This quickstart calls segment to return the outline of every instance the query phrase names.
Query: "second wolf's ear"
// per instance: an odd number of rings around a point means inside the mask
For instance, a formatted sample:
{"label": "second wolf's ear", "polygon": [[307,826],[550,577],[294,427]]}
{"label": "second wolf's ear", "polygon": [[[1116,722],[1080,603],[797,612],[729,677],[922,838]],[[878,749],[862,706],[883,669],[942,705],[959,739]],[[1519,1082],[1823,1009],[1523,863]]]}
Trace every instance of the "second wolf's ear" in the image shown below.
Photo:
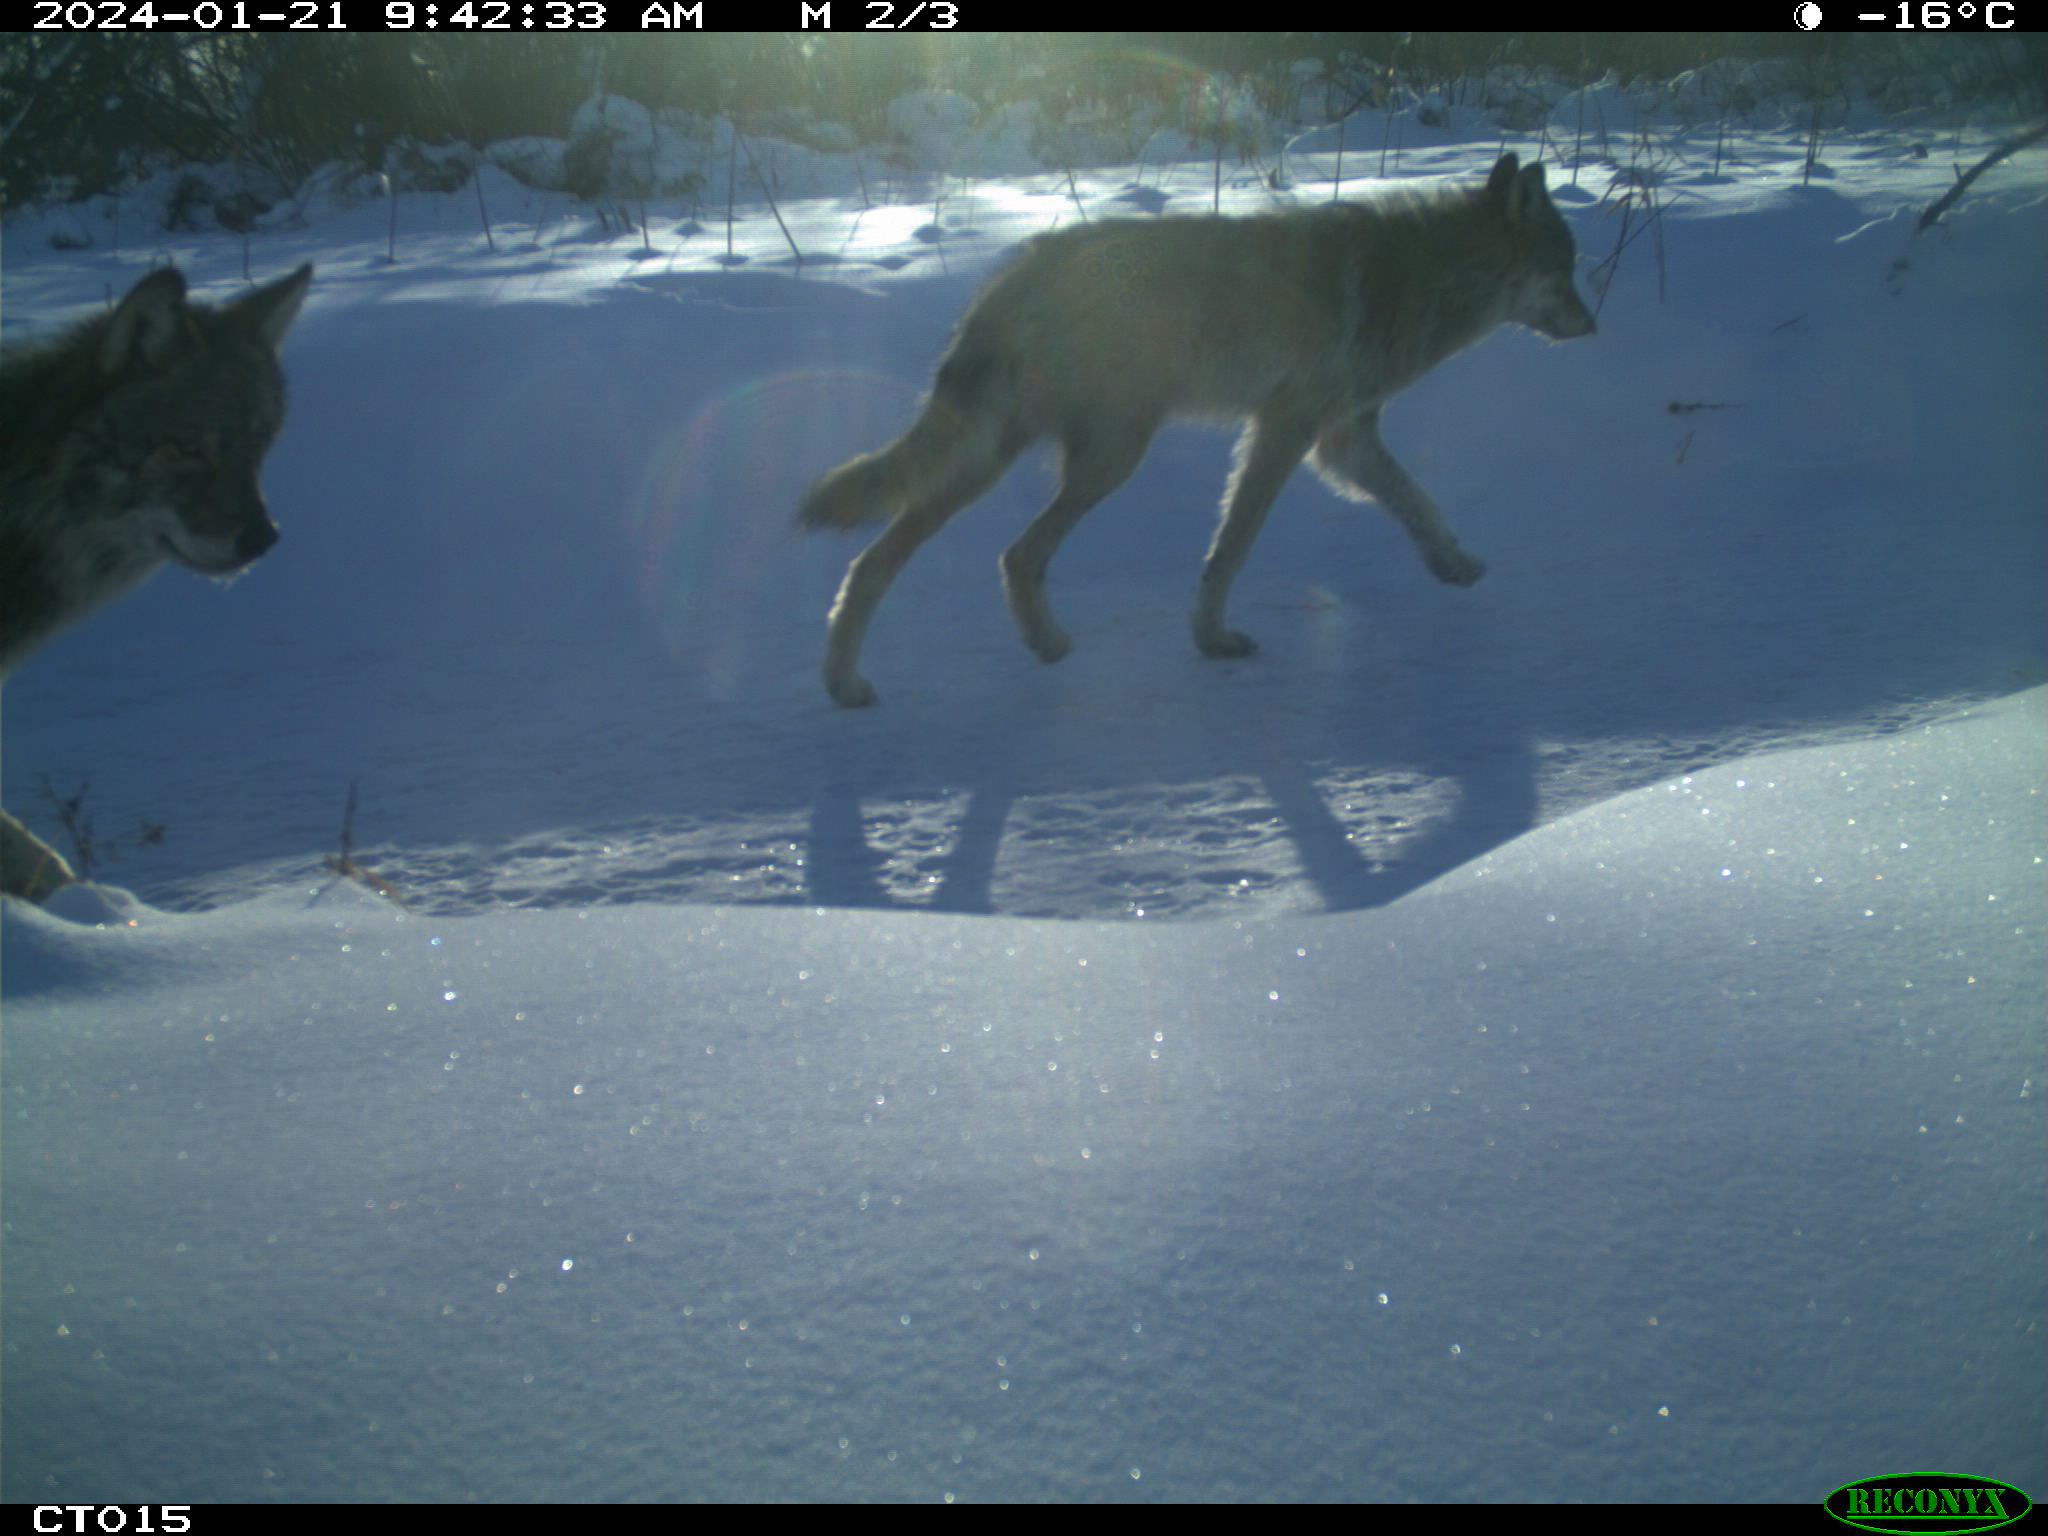
{"label": "second wolf's ear", "polygon": [[1500,157],[1490,173],[1486,188],[1486,195],[1498,202],[1505,203],[1516,176],[1519,162],[1516,153],[1507,152]]}
{"label": "second wolf's ear", "polygon": [[301,307],[313,274],[312,264],[306,264],[287,277],[247,295],[230,305],[229,310],[241,323],[252,327],[273,352],[277,350]]}
{"label": "second wolf's ear", "polygon": [[101,343],[99,362],[103,373],[117,374],[136,364],[158,365],[171,355],[185,320],[185,280],[175,268],[155,270],[139,281],[117,307]]}
{"label": "second wolf's ear", "polygon": [[1532,163],[1510,177],[1511,186],[1506,195],[1506,207],[1511,220],[1522,221],[1541,217],[1552,207],[1547,190],[1544,165],[1541,161]]}

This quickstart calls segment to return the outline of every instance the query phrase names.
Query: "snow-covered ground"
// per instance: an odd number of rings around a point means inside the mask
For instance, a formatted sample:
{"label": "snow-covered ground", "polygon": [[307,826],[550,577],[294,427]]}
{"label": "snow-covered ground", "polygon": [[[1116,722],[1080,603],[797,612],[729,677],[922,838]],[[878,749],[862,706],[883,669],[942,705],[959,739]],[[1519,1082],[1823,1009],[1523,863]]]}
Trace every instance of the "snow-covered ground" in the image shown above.
{"label": "snow-covered ground", "polygon": [[[794,535],[790,511],[815,473],[902,427],[966,298],[1018,237],[1080,216],[1208,209],[1206,163],[927,183],[917,205],[824,195],[767,209],[716,222],[606,239],[565,202],[486,175],[495,251],[465,190],[389,207],[322,202],[249,244],[255,276],[320,267],[286,354],[294,405],[265,480],[285,540],[227,592],[172,572],[37,655],[5,691],[7,803],[54,835],[41,785],[85,794],[114,886],[5,909],[3,1495],[12,1500],[905,1498],[1816,1499],[1848,1478],[1935,1467],[2042,1487],[2043,434],[2044,162],[2037,148],[1996,168],[1928,235],[1912,222],[2000,134],[1867,125],[1803,175],[1804,133],[1749,131],[1714,174],[1712,132],[1657,134],[1662,227],[1621,252],[1593,339],[1557,346],[1506,333],[1442,368],[1389,410],[1389,441],[1492,570],[1469,592],[1430,582],[1391,523],[1297,477],[1236,590],[1258,657],[1219,665],[1192,653],[1184,617],[1229,439],[1180,429],[1061,552],[1051,587],[1076,653],[1045,669],[1014,640],[993,561],[1049,489],[1035,462],[922,550],[881,609],[865,662],[883,703],[837,711],[815,676],[825,606],[853,545]],[[52,250],[53,215],[5,230],[6,335],[80,311],[166,256],[224,296],[243,254],[231,236],[147,236],[131,208],[91,250]],[[1590,266],[1616,246],[1609,163],[1551,175]],[[1297,143],[1284,195],[1250,175],[1225,188],[1231,212],[1330,195],[1335,131]],[[1413,143],[1401,175],[1482,175],[1501,145],[1484,124]],[[350,780],[361,781],[355,855],[404,892],[405,911],[327,873]]]}

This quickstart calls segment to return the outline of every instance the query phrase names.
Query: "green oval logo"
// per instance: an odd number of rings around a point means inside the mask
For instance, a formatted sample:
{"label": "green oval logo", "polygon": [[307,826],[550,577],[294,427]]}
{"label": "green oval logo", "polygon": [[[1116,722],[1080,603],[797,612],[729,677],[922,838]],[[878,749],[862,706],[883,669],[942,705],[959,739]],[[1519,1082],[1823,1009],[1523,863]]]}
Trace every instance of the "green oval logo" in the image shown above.
{"label": "green oval logo", "polygon": [[1866,1530],[1890,1533],[1939,1533],[1943,1536],[1990,1530],[2019,1519],[2032,1508],[2032,1500],[2025,1492],[1997,1480],[1952,1474],[1918,1473],[1867,1478],[1844,1485],[1827,1496],[1823,1505],[1837,1520]]}

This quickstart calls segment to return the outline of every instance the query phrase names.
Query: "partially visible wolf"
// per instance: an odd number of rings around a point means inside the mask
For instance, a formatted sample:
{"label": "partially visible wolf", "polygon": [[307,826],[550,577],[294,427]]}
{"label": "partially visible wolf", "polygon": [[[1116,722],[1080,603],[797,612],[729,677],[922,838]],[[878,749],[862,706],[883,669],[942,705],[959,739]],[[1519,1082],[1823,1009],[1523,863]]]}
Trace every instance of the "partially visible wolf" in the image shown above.
{"label": "partially visible wolf", "polygon": [[1376,500],[1405,527],[1432,574],[1458,586],[1478,581],[1484,565],[1461,547],[1427,494],[1393,459],[1379,437],[1380,407],[1435,365],[1512,320],[1559,341],[1592,333],[1596,324],[1573,286],[1574,238],[1546,192],[1543,167],[1504,154],[1481,185],[1242,218],[1194,217],[1100,223],[1040,236],[978,296],[958,328],[921,414],[902,437],[823,476],[798,514],[806,529],[894,519],[850,565],[830,614],[824,680],[831,697],[846,707],[872,703],[876,694],[857,669],[865,629],[887,586],[918,546],[955,513],[985,493],[1026,446],[1049,434],[1063,453],[1059,492],[1000,560],[1005,594],[1027,645],[1047,663],[1064,657],[1071,642],[1052,618],[1042,587],[1050,558],[1072,526],[1130,475],[1168,417],[1248,418],[1192,612],[1195,644],[1211,657],[1246,656],[1255,644],[1223,623],[1227,592],[1280,488],[1304,454],[1340,496]]}
{"label": "partially visible wolf", "polygon": [[[142,278],[116,307],[49,342],[0,359],[0,675],[7,672],[60,629],[126,592],[169,559],[213,577],[232,577],[265,553],[279,537],[258,488],[259,467],[284,418],[285,388],[276,353],[306,294],[311,266],[217,308],[187,302],[185,279],[170,268]],[[36,898],[74,878],[64,860],[11,817],[0,811],[0,891]]]}

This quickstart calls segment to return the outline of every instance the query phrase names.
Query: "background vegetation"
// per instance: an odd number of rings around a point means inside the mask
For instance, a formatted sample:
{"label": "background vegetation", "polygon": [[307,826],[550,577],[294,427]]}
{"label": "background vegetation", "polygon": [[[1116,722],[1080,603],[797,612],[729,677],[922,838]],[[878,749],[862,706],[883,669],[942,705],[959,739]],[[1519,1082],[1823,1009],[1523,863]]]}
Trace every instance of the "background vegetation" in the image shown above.
{"label": "background vegetation", "polygon": [[[226,162],[247,171],[255,202],[283,196],[323,164],[385,176],[400,188],[447,164],[394,147],[486,144],[520,136],[566,137],[575,107],[599,92],[629,98],[656,113],[727,117],[745,133],[789,135],[833,123],[864,145],[887,146],[887,103],[914,89],[951,89],[986,111],[1029,102],[1051,123],[1144,118],[1202,133],[1221,93],[1289,121],[1330,121],[1362,106],[1480,104],[1511,115],[1592,80],[1662,81],[1735,60],[1769,71],[1773,85],[1832,111],[1862,99],[1896,110],[1974,105],[2007,118],[2040,114],[2048,75],[2048,40],[2040,36],[1841,36],[1767,33],[1017,33],[966,35],[712,33],[684,38],[640,35],[0,34],[0,198],[15,203],[95,195],[177,165]],[[1744,92],[1730,85],[1724,107],[1739,114]]]}

